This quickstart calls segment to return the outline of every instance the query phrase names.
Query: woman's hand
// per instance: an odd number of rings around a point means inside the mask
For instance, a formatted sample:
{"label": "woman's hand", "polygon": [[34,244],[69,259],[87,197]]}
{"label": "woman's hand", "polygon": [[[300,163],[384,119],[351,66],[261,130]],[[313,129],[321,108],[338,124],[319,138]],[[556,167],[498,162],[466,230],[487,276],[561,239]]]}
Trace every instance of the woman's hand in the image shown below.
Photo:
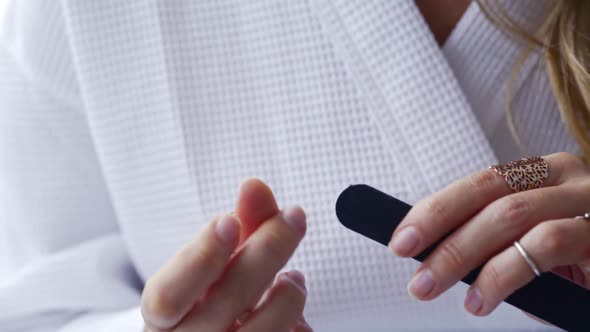
{"label": "woman's hand", "polygon": [[166,265],[147,281],[142,298],[142,313],[148,330],[153,332],[168,331],[205,331],[209,332],[242,331],[312,331],[302,315],[306,297],[306,291],[303,274],[295,271],[280,274],[273,284],[276,275],[293,253],[304,235],[306,228],[305,214],[301,208],[294,207],[279,211],[272,192],[264,183],[253,179],[242,184],[235,213],[214,219],[190,242],[179,251]]}
{"label": "woman's hand", "polygon": [[435,298],[463,278],[468,272],[485,263],[482,271],[467,293],[464,307],[474,315],[486,315],[493,311],[506,297],[532,280],[535,276],[531,268],[512,244],[517,240],[541,270],[556,272],[586,287],[590,287],[590,272],[586,264],[590,256],[590,221],[573,218],[590,211],[590,172],[580,159],[568,153],[558,153],[543,157],[549,165],[549,176],[545,181],[542,188],[512,193],[503,177],[490,170],[485,170],[457,181],[439,192],[421,201],[411,210],[393,235],[390,247],[396,254],[406,257],[414,256],[448,233],[452,232],[420,266],[409,285],[409,291],[420,300],[429,300]]}

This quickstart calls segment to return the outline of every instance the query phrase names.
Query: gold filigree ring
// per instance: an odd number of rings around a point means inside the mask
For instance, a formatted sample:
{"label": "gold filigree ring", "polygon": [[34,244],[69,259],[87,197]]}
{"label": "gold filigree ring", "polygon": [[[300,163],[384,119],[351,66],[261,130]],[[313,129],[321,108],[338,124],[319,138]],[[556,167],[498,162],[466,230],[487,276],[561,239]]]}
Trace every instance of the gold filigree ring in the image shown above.
{"label": "gold filigree ring", "polygon": [[541,157],[531,157],[518,160],[492,166],[488,167],[504,177],[506,182],[514,193],[527,190],[540,188],[549,175],[549,167],[547,162]]}

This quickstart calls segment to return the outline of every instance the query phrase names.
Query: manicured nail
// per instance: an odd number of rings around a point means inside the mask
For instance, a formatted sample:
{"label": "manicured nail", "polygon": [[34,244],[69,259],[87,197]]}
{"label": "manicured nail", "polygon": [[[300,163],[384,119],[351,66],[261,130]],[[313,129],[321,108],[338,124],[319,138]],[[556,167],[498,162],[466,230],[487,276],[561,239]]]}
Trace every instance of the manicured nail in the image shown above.
{"label": "manicured nail", "polygon": [[389,246],[394,253],[400,256],[405,256],[409,254],[413,249],[417,247],[419,240],[417,230],[413,227],[410,226],[403,229],[394,237]]}
{"label": "manicured nail", "polygon": [[293,206],[288,208],[287,208],[282,211],[283,218],[285,219],[286,223],[302,233],[304,233],[306,229],[306,217],[305,213],[301,207],[297,206]]}
{"label": "manicured nail", "polygon": [[239,236],[240,229],[240,225],[236,218],[228,215],[221,218],[218,222],[216,226],[216,231],[220,238],[227,244],[233,248],[237,245],[237,243]]}
{"label": "manicured nail", "polygon": [[464,305],[466,309],[467,310],[471,313],[473,314],[477,314],[481,309],[483,305],[483,301],[481,293],[476,287],[473,287],[468,290],[465,300]]}
{"label": "manicured nail", "polygon": [[432,273],[429,269],[425,269],[421,271],[413,278],[408,287],[409,292],[415,297],[420,299],[425,297],[433,290],[435,286],[435,282],[433,278]]}
{"label": "manicured nail", "polygon": [[304,293],[306,293],[305,278],[303,274],[299,271],[297,270],[293,270],[282,274],[282,277],[287,279],[298,287]]}

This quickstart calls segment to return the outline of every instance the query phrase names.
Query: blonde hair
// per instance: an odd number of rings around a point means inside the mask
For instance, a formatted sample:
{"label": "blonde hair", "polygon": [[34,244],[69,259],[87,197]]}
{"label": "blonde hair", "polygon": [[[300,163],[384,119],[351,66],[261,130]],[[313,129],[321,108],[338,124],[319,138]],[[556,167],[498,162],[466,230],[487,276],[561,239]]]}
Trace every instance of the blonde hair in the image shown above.
{"label": "blonde hair", "polygon": [[[506,10],[496,2],[488,0],[478,0],[480,7],[489,20],[502,29],[520,38],[525,44],[522,54],[517,61],[508,84],[506,103],[506,110],[510,116],[511,88],[522,65],[532,52],[541,51],[544,59],[554,95],[560,110],[563,121],[579,145],[584,161],[588,164],[590,160],[590,1],[582,0],[553,0],[547,2],[543,17],[533,30],[525,27],[507,14]],[[509,125],[518,142],[522,146],[516,132],[512,117],[508,116]]]}

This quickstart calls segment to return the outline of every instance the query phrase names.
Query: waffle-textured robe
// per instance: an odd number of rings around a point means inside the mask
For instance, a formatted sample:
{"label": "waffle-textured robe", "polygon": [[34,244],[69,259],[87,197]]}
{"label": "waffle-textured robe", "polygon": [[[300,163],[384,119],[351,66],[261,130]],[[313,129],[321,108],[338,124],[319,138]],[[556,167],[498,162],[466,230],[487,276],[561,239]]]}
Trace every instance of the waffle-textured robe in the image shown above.
{"label": "waffle-textured robe", "polygon": [[[143,323],[138,308],[142,284],[213,216],[233,210],[238,185],[245,177],[258,176],[272,187],[280,205],[301,204],[308,213],[308,234],[286,268],[300,268],[307,276],[309,296],[305,314],[316,331],[446,331],[536,331],[549,329],[505,304],[488,318],[474,318],[463,311],[466,286],[458,285],[435,301],[420,304],[408,295],[405,287],[417,265],[413,260],[396,258],[385,248],[339,226],[333,207],[339,192],[353,183],[366,183],[412,203],[459,178],[494,163],[531,155],[578,150],[562,123],[543,67],[535,56],[526,62],[513,88],[513,115],[519,137],[528,150],[520,151],[510,133],[503,110],[506,84],[521,49],[517,41],[490,25],[474,3],[470,6],[442,48],[437,43],[412,0],[304,0],[112,1],[80,0],[47,1],[19,0],[10,5],[0,41],[0,251],[0,331],[140,331]],[[543,8],[540,2],[506,2],[507,11],[524,22],[533,22]]]}

